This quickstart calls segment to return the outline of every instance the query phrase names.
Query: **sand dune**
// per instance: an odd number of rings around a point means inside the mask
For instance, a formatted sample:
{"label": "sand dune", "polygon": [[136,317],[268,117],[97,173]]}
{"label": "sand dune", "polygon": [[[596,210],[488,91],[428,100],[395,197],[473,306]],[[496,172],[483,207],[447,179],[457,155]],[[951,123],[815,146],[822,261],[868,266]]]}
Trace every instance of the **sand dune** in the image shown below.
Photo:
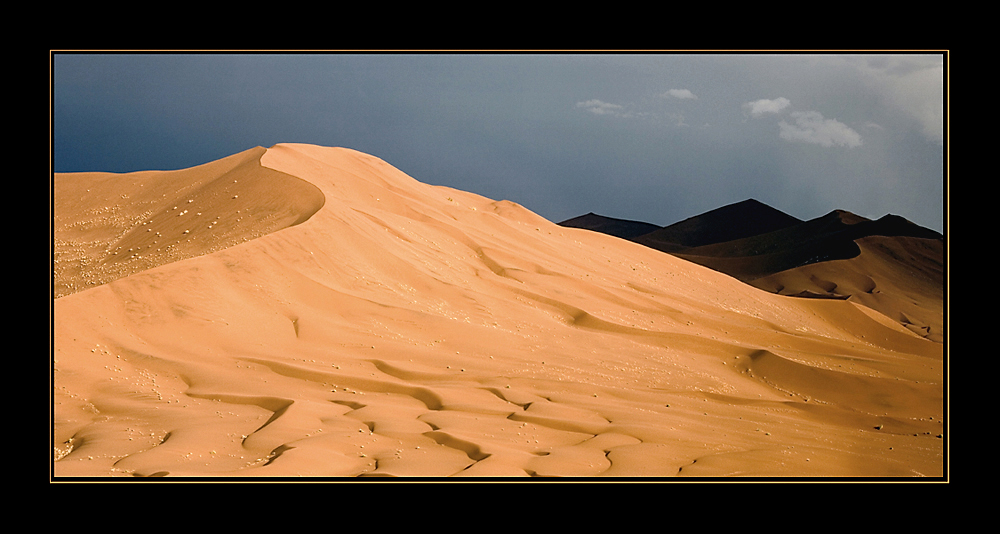
{"label": "sand dune", "polygon": [[[888,215],[874,221],[839,209],[808,221],[801,221],[752,199],[714,210],[641,235],[619,236],[727,274],[761,289],[788,296],[852,300],[879,312],[926,338],[944,342],[944,239],[936,232],[918,226],[899,216]],[[577,227],[614,235],[613,227],[646,228],[640,223],[591,215],[562,222],[563,226]]]}
{"label": "sand dune", "polygon": [[940,240],[904,237],[870,236],[857,240],[859,254],[853,258],[815,263],[783,271],[751,281],[754,286],[777,293],[789,295],[808,295],[820,298],[842,298],[864,305],[897,321],[922,336],[938,342],[945,340],[944,315],[944,285],[943,244]]}
{"label": "sand dune", "polygon": [[[942,477],[945,471],[944,347],[851,300],[792,298],[767,292],[705,267],[609,235],[558,226],[516,204],[419,182],[376,157],[346,149],[282,143],[184,171],[124,174],[70,174],[55,176],[56,251],[53,350],[53,477],[489,477]],[[196,213],[205,224],[190,227],[176,222]],[[139,261],[109,259],[140,248]],[[174,248],[146,255],[164,242]]]}
{"label": "sand dune", "polygon": [[734,241],[797,226],[803,221],[753,199],[721,207],[637,237],[635,241],[659,250],[670,252],[682,252],[693,248]]}
{"label": "sand dune", "polygon": [[659,230],[659,226],[649,223],[615,218],[597,215],[591,212],[585,215],[573,218],[559,223],[561,226],[586,229],[603,233],[626,239],[631,239],[650,234]]}
{"label": "sand dune", "polygon": [[117,175],[109,173],[79,173],[59,175],[56,180],[54,219],[56,298],[164,264],[222,249],[304,221],[323,205],[323,194],[312,184],[281,172],[261,167],[259,161],[266,149],[258,147],[215,162],[180,171],[153,171]]}

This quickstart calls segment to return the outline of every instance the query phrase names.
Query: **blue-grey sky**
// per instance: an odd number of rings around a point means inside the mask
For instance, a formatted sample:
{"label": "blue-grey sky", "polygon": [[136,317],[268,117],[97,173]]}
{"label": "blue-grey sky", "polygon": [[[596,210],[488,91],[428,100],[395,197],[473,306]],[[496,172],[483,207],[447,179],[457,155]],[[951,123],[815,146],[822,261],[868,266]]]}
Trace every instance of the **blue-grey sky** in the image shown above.
{"label": "blue-grey sky", "polygon": [[514,201],[557,223],[586,212],[665,225],[751,197],[803,220],[840,208],[873,219],[891,212],[938,231],[945,229],[944,112],[945,56],[941,53],[862,54],[742,53],[487,53],[483,54],[229,53],[131,54],[53,52],[53,163],[56,172],[166,170],[195,166],[257,146],[288,142],[347,147],[377,156],[420,181]]}

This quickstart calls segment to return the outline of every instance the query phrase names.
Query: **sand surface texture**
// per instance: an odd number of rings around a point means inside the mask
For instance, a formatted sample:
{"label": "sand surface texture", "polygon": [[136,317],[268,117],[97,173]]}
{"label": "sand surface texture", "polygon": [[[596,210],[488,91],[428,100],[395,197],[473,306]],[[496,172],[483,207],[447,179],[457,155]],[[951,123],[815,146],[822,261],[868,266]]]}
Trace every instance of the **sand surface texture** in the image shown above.
{"label": "sand surface texture", "polygon": [[419,182],[375,157],[347,149],[281,143],[183,171],[60,174],[55,177],[55,284],[53,348],[53,477],[529,477],[843,477],[941,477],[945,468],[943,346],[869,308],[848,300],[795,298],[752,287],[729,276],[629,241],[552,223],[515,204]]}

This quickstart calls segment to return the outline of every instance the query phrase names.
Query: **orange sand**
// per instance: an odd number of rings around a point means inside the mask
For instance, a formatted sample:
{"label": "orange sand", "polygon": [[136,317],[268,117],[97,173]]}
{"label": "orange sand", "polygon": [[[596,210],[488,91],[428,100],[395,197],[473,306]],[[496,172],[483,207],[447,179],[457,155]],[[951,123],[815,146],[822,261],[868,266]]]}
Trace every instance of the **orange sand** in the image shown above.
{"label": "orange sand", "polygon": [[803,299],[777,295],[648,247],[593,232],[560,227],[513,203],[419,182],[377,158],[347,149],[281,143],[190,169],[170,172],[56,174],[54,185],[53,477],[447,477],[944,477],[944,345],[851,300]]}

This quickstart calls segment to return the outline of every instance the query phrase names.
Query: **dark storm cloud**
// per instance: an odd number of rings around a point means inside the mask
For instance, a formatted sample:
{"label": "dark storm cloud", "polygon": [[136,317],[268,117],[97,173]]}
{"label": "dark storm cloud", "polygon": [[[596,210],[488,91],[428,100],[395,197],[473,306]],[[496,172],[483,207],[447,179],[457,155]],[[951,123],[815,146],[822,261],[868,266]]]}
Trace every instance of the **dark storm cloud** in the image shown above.
{"label": "dark storm cloud", "polygon": [[817,217],[837,208],[872,218],[892,212],[939,231],[943,228],[942,56],[809,56],[625,54],[376,54],[54,54],[54,163],[57,171],[125,171],[190,167],[260,145],[291,142],[350,147],[380,157],[422,182],[459,188],[492,198],[513,200],[556,222],[591,211],[610,216],[667,224],[750,196],[800,218]]}

